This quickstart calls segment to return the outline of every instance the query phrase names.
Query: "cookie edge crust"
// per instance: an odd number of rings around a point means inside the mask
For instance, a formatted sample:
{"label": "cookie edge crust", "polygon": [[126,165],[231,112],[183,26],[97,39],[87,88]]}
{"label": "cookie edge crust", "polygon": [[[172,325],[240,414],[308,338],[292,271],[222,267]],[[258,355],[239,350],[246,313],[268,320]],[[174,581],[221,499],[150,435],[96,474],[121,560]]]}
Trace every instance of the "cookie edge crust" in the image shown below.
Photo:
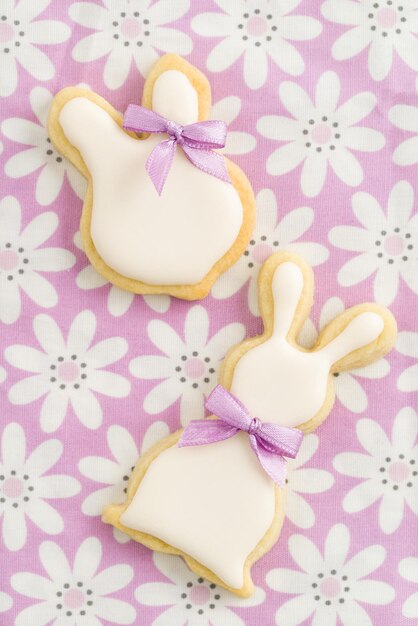
{"label": "cookie edge crust", "polygon": [[[384,320],[384,329],[376,340],[367,345],[352,352],[332,366],[328,379],[327,393],[323,405],[316,415],[298,427],[307,435],[320,425],[331,411],[335,398],[332,374],[371,362],[369,355],[373,354],[373,361],[381,358],[393,347],[396,337],[396,323],[391,313],[385,308],[374,303],[358,305],[348,309],[332,321],[319,336],[316,343],[311,350],[302,348],[297,342],[297,338],[304,322],[308,317],[313,303],[314,277],[312,268],[296,255],[289,252],[279,252],[272,255],[263,265],[258,279],[259,301],[264,328],[263,334],[246,340],[231,348],[225,357],[219,378],[219,383],[229,390],[231,385],[235,368],[239,360],[247,351],[268,340],[272,336],[273,326],[274,304],[272,290],[272,283],[275,272],[281,263],[290,262],[297,264],[303,273],[304,285],[287,339],[293,346],[302,351],[313,352],[321,349],[343,330],[355,316],[363,312],[377,312]],[[248,597],[253,593],[254,586],[251,576],[251,566],[271,549],[279,538],[284,520],[286,489],[275,486],[275,510],[272,524],[245,561],[243,575],[243,586],[237,589],[227,585],[213,572],[186,553],[151,535],[126,527],[120,522],[120,518],[131,502],[149,466],[163,451],[176,444],[181,436],[183,428],[166,437],[156,444],[139,459],[128,483],[127,499],[123,504],[106,506],[103,512],[102,521],[112,525],[136,541],[153,550],[182,557],[193,572],[241,597]]]}
{"label": "cookie edge crust", "polygon": [[[124,117],[119,113],[102,97],[94,92],[77,87],[66,87],[57,93],[52,102],[47,123],[49,136],[54,146],[87,180],[87,189],[83,204],[80,227],[83,248],[91,264],[109,282],[126,291],[140,295],[166,294],[185,300],[198,300],[207,296],[218,277],[237,261],[246,248],[255,224],[255,202],[253,190],[245,174],[236,164],[225,157],[227,168],[231,181],[239,196],[243,211],[241,228],[233,244],[226,252],[212,267],[203,279],[199,283],[184,285],[154,285],[124,276],[107,265],[96,249],[91,236],[91,224],[93,200],[93,184],[91,175],[79,151],[68,141],[59,122],[59,116],[62,109],[70,100],[80,97],[87,98],[106,111],[122,129]],[[145,81],[141,105],[151,108],[153,86],[159,75],[168,70],[178,70],[185,74],[192,84],[198,94],[199,121],[207,119],[210,111],[211,103],[211,90],[209,82],[205,75],[183,58],[173,54],[168,54],[161,57],[151,69]],[[132,132],[123,131],[138,141],[146,137],[145,133],[139,136]]]}

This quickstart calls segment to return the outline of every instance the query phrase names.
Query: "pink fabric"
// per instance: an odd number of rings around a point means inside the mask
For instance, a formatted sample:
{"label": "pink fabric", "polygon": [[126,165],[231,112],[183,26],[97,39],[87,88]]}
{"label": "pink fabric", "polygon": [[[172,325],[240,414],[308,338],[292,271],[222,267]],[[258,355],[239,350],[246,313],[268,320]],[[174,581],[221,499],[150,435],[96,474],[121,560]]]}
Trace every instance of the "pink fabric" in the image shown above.
{"label": "pink fabric", "polygon": [[[391,495],[417,493],[416,417],[418,360],[417,231],[417,170],[411,112],[417,105],[414,31],[400,52],[369,55],[369,44],[344,47],[346,59],[339,60],[334,44],[345,33],[353,29],[363,3],[351,0],[341,15],[341,24],[331,16],[330,2],[282,2],[289,15],[313,17],[322,27],[309,23],[312,37],[296,37],[303,22],[279,20],[304,63],[300,71],[289,72],[300,63],[286,45],[267,56],[266,67],[256,45],[247,58],[229,49],[208,63],[210,53],[226,36],[226,25],[219,22],[219,37],[201,34],[208,17],[195,22],[197,14],[220,13],[241,3],[209,0],[191,3],[143,2],[147,23],[134,24],[137,2],[119,2],[109,23],[111,43],[123,19],[122,33],[132,42],[147,29],[158,54],[177,47],[210,78],[214,104],[234,96],[229,102],[230,157],[246,170],[257,196],[259,216],[277,201],[276,225],[262,223],[238,266],[249,278],[226,277],[225,294],[237,280],[236,292],[223,298],[221,287],[199,303],[163,299],[148,303],[141,297],[123,297],[89,273],[79,274],[89,263],[73,239],[78,230],[82,204],[65,175],[61,190],[57,182],[63,163],[46,140],[10,120],[18,118],[43,126],[33,111],[41,111],[45,88],[54,93],[69,85],[86,83],[121,111],[140,98],[144,82],[141,60],[127,66],[122,54],[112,66],[97,41],[76,52],[75,46],[95,32],[71,0],[42,1],[43,12],[36,16],[35,2],[3,0],[0,12],[22,11],[16,18],[0,21],[0,44],[17,52],[29,36],[42,57],[30,53],[17,63],[17,88],[7,51],[0,60],[5,95],[1,99],[1,198],[11,195],[20,203],[22,230],[36,218],[40,219],[26,235],[33,248],[60,248],[67,251],[29,257],[24,244],[7,248],[0,228],[0,282],[2,310],[0,364],[0,433],[6,443],[1,459],[7,470],[0,497],[22,497],[18,507],[0,518],[0,624],[11,624],[27,609],[16,624],[53,624],[63,604],[78,625],[83,624],[82,607],[93,611],[84,579],[93,580],[92,591],[126,603],[96,615],[103,625],[118,624],[121,611],[126,622],[148,626],[166,612],[165,625],[197,624],[256,626],[275,623],[275,616],[290,600],[301,598],[289,610],[302,626],[311,626],[317,607],[314,595],[319,588],[321,607],[349,586],[331,572],[364,550],[365,578],[387,584],[362,598],[358,585],[356,605],[346,602],[338,617],[341,623],[366,623],[357,612],[363,609],[374,626],[406,626],[412,623],[418,601],[409,598],[418,591],[417,504],[403,506],[368,489],[346,496],[372,472],[379,489],[389,484]],[[339,297],[346,307],[377,298],[387,303],[399,322],[400,340],[381,370],[335,377],[338,394],[331,415],[307,444],[306,453],[289,473],[289,507],[279,543],[251,569],[257,590],[252,606],[206,584],[184,570],[180,560],[156,557],[144,546],[117,541],[86,499],[94,492],[117,483],[103,498],[121,497],[138,449],[155,435],[175,430],[190,418],[202,418],[203,398],[215,385],[220,360],[231,345],[262,330],[261,318],[254,314],[254,265],[265,258],[267,245],[274,251],[286,246],[316,260],[314,322],[341,305],[329,298]],[[336,153],[340,135],[363,169],[362,182],[355,165],[329,168],[321,188],[321,166],[315,166],[315,176],[301,177],[302,158],[287,156],[288,173],[267,172],[269,156],[293,139],[288,106],[295,108],[303,96],[285,95],[289,82],[298,84],[314,101],[317,83],[326,71],[338,75],[340,92],[334,75],[326,74],[339,108],[362,92],[371,92],[369,114],[358,122],[352,113],[350,125],[380,132],[365,136],[333,126]],[[248,37],[265,37],[275,18],[263,18],[271,3],[259,2],[264,14],[255,13],[257,5],[242,3],[233,35],[248,27]],[[289,570],[302,573],[323,549],[331,531],[337,565],[326,566],[320,579],[301,590]],[[52,613],[41,613],[42,594],[32,598],[23,572],[59,578],[48,600]],[[302,147],[311,140],[328,147],[329,121],[305,117],[298,130]],[[52,506],[63,522],[41,508],[26,514],[27,537],[13,515],[31,504],[37,494]],[[377,16],[365,19],[378,28],[392,28],[395,8],[382,3]],[[91,0],[90,21],[99,32],[111,0]],[[374,246],[372,259],[362,257],[346,281],[340,268],[362,253],[356,245]],[[18,34],[25,17],[29,20],[55,20],[62,24]],[[382,223],[377,202],[386,216],[390,196],[403,227],[391,220],[391,234]],[[38,372],[40,359],[32,349],[44,354],[45,377],[23,388],[14,386]],[[23,283],[28,267],[32,267],[55,288],[56,297],[40,282]],[[64,563],[51,542],[55,542],[84,581],[62,574]],[[58,476],[57,482],[37,482],[37,491],[28,491],[35,467],[39,475]],[[21,310],[11,309],[14,281],[21,281]],[[109,578],[121,584],[105,582],[101,570],[124,565]],[[75,402],[63,408],[62,393],[71,387]],[[68,345],[62,345],[47,315],[55,321]],[[76,341],[69,330],[76,316],[85,310],[76,329]],[[167,585],[151,599],[151,584]],[[45,175],[44,154],[56,169]],[[309,595],[315,608],[302,615]],[[378,273],[372,263],[384,258],[386,263]],[[258,121],[268,116],[282,117],[272,124]],[[143,355],[159,356],[159,360],[137,361]],[[285,63],[288,54],[293,60],[285,70],[275,62]],[[38,459],[29,455],[47,442]],[[362,457],[376,457],[376,470]],[[84,63],[76,59],[86,54],[96,58]],[[39,143],[41,158],[29,149]],[[179,587],[169,598],[167,584]],[[11,159],[28,149],[22,162]],[[113,374],[110,378],[97,375],[99,369]],[[278,613],[278,625],[286,624],[286,617]],[[393,426],[393,453],[388,453]],[[87,386],[91,395],[77,396]],[[171,28],[189,39],[168,33]],[[148,394],[162,382],[158,394]],[[384,521],[378,517],[384,502]],[[306,332],[313,341],[313,325]],[[49,390],[37,394],[42,384]],[[58,498],[65,487],[67,498]]]}

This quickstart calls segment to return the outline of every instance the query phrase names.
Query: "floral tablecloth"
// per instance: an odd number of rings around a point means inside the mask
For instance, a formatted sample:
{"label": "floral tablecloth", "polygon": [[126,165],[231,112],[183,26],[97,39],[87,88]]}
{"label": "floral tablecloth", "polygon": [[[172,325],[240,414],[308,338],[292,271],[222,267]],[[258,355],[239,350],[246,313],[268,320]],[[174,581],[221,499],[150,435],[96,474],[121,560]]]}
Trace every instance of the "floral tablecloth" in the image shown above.
{"label": "floral tablecloth", "polygon": [[[0,626],[96,626],[114,624],[189,626],[406,626],[418,620],[418,449],[417,445],[418,337],[418,201],[417,196],[418,130],[418,0],[154,0],[0,0],[1,191],[0,204],[0,515]],[[261,263],[273,250],[295,250],[314,266],[317,284],[314,310],[301,335],[302,345],[311,345],[320,327],[350,304],[373,300],[389,306],[398,319],[399,337],[394,352],[376,364],[335,378],[337,402],[327,422],[306,439],[289,475],[287,513],[280,542],[252,568],[256,591],[244,601],[193,575],[179,558],[154,554],[100,523],[100,511],[105,502],[122,500],[129,475],[138,455],[165,434],[204,414],[204,398],[214,386],[221,359],[230,346],[262,330],[256,300],[256,278]],[[213,85],[213,118],[224,119],[230,127],[226,151],[250,176],[257,198],[257,226],[245,254],[217,283],[203,302],[187,303],[164,297],[134,297],[109,285],[92,269],[80,248],[78,228],[85,182],[54,149],[46,135],[45,124],[52,95],[66,85],[81,84],[100,93],[122,112],[129,103],[139,101],[146,72],[162,52],[180,53],[205,72]]]}

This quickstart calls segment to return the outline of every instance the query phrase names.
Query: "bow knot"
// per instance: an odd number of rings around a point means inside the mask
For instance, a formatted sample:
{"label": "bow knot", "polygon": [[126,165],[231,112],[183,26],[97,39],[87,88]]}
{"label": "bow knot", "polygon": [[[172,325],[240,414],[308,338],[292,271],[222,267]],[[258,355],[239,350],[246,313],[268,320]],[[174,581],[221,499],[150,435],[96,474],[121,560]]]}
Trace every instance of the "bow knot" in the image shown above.
{"label": "bow knot", "polygon": [[165,133],[169,135],[169,139],[161,142],[152,150],[146,162],[146,169],[159,195],[161,194],[173,161],[176,147],[180,146],[187,159],[197,168],[225,182],[230,183],[224,157],[212,149],[224,148],[226,137],[226,126],[224,122],[217,120],[209,120],[182,126],[171,120],[166,119],[153,111],[139,105],[129,104],[124,116],[123,128],[131,131],[138,132],[161,134]]}
{"label": "bow knot", "polygon": [[295,459],[303,438],[303,434],[300,430],[270,423],[265,423],[256,417],[252,417],[246,407],[223,387],[218,385],[209,396],[205,404],[206,408],[220,419],[192,420],[185,429],[179,442],[178,446],[203,445],[221,441],[230,438],[242,430],[248,434],[251,447],[258,459],[263,469],[275,483],[284,487],[286,472],[286,457]]}

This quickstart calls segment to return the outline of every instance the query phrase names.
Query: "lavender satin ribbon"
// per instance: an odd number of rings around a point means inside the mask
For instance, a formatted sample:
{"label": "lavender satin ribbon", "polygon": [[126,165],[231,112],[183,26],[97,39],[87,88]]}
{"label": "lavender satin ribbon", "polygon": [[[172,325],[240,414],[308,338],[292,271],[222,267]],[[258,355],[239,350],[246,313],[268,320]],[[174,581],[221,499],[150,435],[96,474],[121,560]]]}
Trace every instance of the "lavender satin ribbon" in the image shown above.
{"label": "lavender satin ribbon", "polygon": [[206,408],[219,419],[192,420],[185,429],[178,443],[179,446],[203,445],[221,441],[229,438],[241,431],[248,432],[251,447],[264,470],[274,482],[281,486],[285,485],[286,469],[286,462],[285,457],[295,458],[297,454],[304,435],[300,430],[269,423],[263,423],[257,418],[251,416],[245,406],[224,388],[218,384],[209,396],[205,404]]}
{"label": "lavender satin ribbon", "polygon": [[216,148],[222,148],[225,144],[227,130],[224,122],[216,120],[209,120],[183,126],[171,121],[140,105],[130,104],[127,109],[124,116],[123,128],[134,132],[157,133],[167,133],[171,138],[158,144],[151,152],[146,163],[146,169],[159,195],[161,194],[173,160],[177,145],[181,146],[185,155],[193,165],[201,170],[226,182],[230,182],[224,157],[211,149]]}

